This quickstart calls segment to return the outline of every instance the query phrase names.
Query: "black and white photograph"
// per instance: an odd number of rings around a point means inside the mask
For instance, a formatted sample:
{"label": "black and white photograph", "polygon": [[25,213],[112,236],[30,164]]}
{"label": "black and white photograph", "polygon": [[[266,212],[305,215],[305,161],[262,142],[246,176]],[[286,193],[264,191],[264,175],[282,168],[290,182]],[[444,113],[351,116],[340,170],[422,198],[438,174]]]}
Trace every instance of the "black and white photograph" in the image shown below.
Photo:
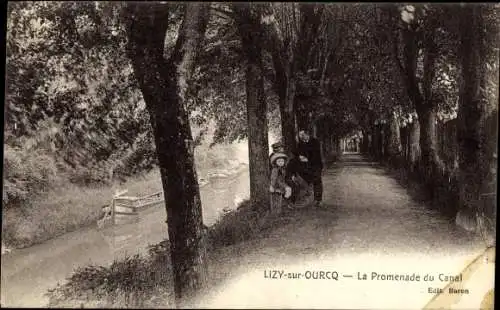
{"label": "black and white photograph", "polygon": [[126,1],[8,1],[4,6],[4,100],[0,306],[4,308],[293,309],[436,309],[479,310],[494,309],[497,197],[497,172],[500,36],[500,5],[496,3],[214,2]]}

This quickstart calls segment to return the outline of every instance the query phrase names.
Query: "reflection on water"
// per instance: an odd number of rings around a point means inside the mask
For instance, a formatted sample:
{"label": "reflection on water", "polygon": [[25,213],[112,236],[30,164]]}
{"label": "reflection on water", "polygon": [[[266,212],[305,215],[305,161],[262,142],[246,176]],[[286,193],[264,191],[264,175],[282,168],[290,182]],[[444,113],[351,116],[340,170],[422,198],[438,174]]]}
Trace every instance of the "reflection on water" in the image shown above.
{"label": "reflection on water", "polygon": [[[148,244],[155,244],[167,238],[166,213],[163,206],[151,208],[141,213],[139,222],[135,223],[112,227],[102,230],[90,228],[67,234],[39,245],[19,250],[2,257],[1,266],[1,306],[31,307],[42,306],[48,301],[44,295],[49,288],[64,280],[77,267],[91,264],[102,265],[111,263],[113,259],[122,257],[126,254],[144,253]],[[249,197],[249,180],[248,169],[232,177],[215,179],[200,189],[203,208],[204,223],[209,226],[215,222],[224,208],[235,209],[235,202]]]}

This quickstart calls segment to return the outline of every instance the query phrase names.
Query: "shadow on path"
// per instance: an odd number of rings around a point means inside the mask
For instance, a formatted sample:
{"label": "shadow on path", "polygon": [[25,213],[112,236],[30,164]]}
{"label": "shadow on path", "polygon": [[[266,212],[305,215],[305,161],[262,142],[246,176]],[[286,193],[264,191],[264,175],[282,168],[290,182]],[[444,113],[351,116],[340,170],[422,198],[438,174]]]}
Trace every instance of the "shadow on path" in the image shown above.
{"label": "shadow on path", "polygon": [[[457,228],[437,212],[414,200],[403,187],[378,164],[367,161],[358,154],[347,154],[323,172],[324,206],[320,208],[309,207],[285,212],[272,228],[261,238],[230,247],[221,249],[212,255],[209,273],[213,281],[212,288],[199,303],[203,307],[287,307],[368,308],[373,309],[408,308],[409,304],[422,308],[433,296],[427,289],[432,286],[439,287],[446,285],[439,280],[439,274],[456,274],[471,260],[482,251],[482,244],[474,237]],[[355,279],[359,272],[368,274],[385,272],[390,273],[419,274],[422,278],[427,274],[433,274],[433,281],[419,282],[378,281],[374,279],[363,281]],[[306,279],[306,272],[337,271],[341,276],[339,280]],[[271,279],[267,277],[272,270],[295,273],[300,279]],[[406,296],[404,300],[393,297]]]}

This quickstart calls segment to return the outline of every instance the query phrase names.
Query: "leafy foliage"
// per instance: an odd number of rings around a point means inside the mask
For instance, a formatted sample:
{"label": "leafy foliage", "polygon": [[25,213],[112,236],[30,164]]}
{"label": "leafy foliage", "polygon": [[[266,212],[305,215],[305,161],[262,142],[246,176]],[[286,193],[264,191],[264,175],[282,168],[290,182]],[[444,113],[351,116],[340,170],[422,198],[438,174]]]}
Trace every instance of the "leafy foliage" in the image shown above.
{"label": "leafy foliage", "polygon": [[[247,137],[247,119],[245,101],[246,96],[245,89],[245,71],[245,60],[241,45],[240,39],[237,33],[233,13],[228,5],[215,2],[212,6],[213,14],[211,14],[206,35],[205,45],[201,53],[196,71],[194,85],[190,98],[191,102],[190,108],[193,113],[192,118],[194,124],[199,126],[206,125],[211,121],[215,121],[216,127],[212,144],[237,141]],[[265,89],[269,104],[272,108],[268,116],[272,119],[272,115],[276,115],[276,97],[268,77],[265,81]],[[267,71],[272,71],[272,64],[268,56],[264,61]],[[274,128],[278,125],[275,121],[270,123]]]}
{"label": "leafy foliage", "polygon": [[[41,168],[35,165],[19,167],[11,156],[22,158],[24,162],[42,163],[49,161],[55,163],[46,165],[52,168],[52,174],[69,174],[73,182],[82,183],[108,182],[115,169],[122,175],[129,175],[139,170],[151,168],[155,158],[150,155],[154,152],[147,115],[128,60],[123,52],[125,40],[119,19],[120,7],[119,3],[75,2],[20,2],[9,4],[9,14],[7,32],[7,60],[6,117],[5,140],[8,155],[5,165],[6,171],[4,191],[10,202],[15,197],[27,197],[24,193],[35,193],[51,183]],[[26,181],[30,177],[39,181]],[[33,187],[35,183],[42,185]],[[42,176],[44,181],[38,180]]]}
{"label": "leafy foliage", "polygon": [[47,154],[41,149],[35,149],[34,152],[27,153],[23,150],[17,147],[13,147],[6,145],[4,149],[4,182],[2,200],[4,206],[16,206],[32,198],[33,194],[44,190],[49,184],[53,184],[56,179],[57,169],[55,161],[53,157]]}

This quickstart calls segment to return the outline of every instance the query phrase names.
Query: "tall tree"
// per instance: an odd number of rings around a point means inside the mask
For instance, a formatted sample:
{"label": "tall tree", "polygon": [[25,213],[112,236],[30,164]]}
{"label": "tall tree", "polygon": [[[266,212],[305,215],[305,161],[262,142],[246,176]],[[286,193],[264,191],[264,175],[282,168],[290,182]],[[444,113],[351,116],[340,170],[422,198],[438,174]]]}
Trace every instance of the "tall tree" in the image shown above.
{"label": "tall tree", "polygon": [[268,140],[267,107],[266,99],[264,89],[264,71],[262,59],[262,54],[264,38],[262,19],[263,4],[246,4],[241,3],[233,5],[234,16],[241,39],[241,44],[246,60],[246,100],[248,129],[250,184],[250,197],[252,204],[268,208],[268,186],[269,182],[268,149],[269,149]]}
{"label": "tall tree", "polygon": [[206,4],[190,3],[183,4],[183,18],[174,47],[168,59],[164,59],[164,52],[166,33],[170,20],[169,15],[172,11],[170,6],[162,3],[129,3],[126,10],[128,22],[128,52],[148,110],[155,137],[156,148],[165,198],[171,257],[174,273],[175,295],[177,303],[181,307],[203,286],[206,270],[206,245],[204,245],[201,201],[193,157],[194,147],[188,116],[185,106],[187,100],[186,96],[192,76],[198,50],[206,28],[208,8]]}
{"label": "tall tree", "polygon": [[[401,26],[399,35],[402,39],[402,52],[396,51],[396,55],[408,95],[418,115],[420,134],[420,145],[422,166],[427,181],[433,180],[434,173],[443,168],[443,164],[439,157],[436,132],[436,126],[438,106],[432,86],[436,77],[436,64],[440,56],[440,51],[436,37],[440,21],[446,17],[440,15],[445,8],[423,5],[415,6],[410,5],[402,7],[400,12],[394,7],[395,16]],[[396,48],[399,44],[396,39],[394,43]],[[401,52],[403,61],[398,60]]]}
{"label": "tall tree", "polygon": [[299,16],[296,3],[281,3],[277,4],[270,4],[266,11],[266,15],[264,19],[268,24],[268,28],[267,32],[269,40],[267,48],[271,54],[274,70],[273,85],[278,97],[278,101],[281,119],[281,128],[285,146],[288,150],[292,151],[295,147],[295,111],[294,106],[296,83],[295,70],[296,72],[296,60],[295,56],[299,34],[297,33]]}
{"label": "tall tree", "polygon": [[[462,40],[460,48],[462,57],[462,84],[460,95],[458,118],[458,126],[460,195],[461,209],[469,213],[481,211],[480,195],[487,191],[494,191],[495,187],[487,186],[487,183],[496,182],[495,178],[491,174],[491,169],[496,170],[496,156],[497,148],[496,144],[498,103],[499,28],[498,19],[498,14],[492,5],[478,4],[468,4],[462,6],[460,29]],[[487,129],[494,126],[494,130]],[[494,221],[494,217],[489,219]]]}
{"label": "tall tree", "polygon": [[[316,4],[279,3],[270,5],[265,7],[263,20],[266,25],[266,34],[267,44],[266,49],[271,54],[274,70],[273,85],[279,99],[282,133],[286,147],[291,150],[295,147],[296,123],[300,127],[311,125],[312,130],[310,114],[313,110],[306,101],[311,98],[310,76],[307,70],[312,68],[321,74],[322,81],[326,80],[326,67],[332,62],[334,54],[330,53],[338,46],[320,46],[327,49],[327,54],[318,45],[318,35],[321,27],[325,28],[329,23],[324,17],[324,8]],[[318,55],[324,58],[324,65],[317,63]],[[323,29],[323,34],[332,34]],[[338,36],[333,36],[335,41]],[[321,66],[321,70],[315,68]]]}
{"label": "tall tree", "polygon": [[299,27],[299,40],[297,46],[297,50],[295,54],[295,68],[297,76],[296,94],[294,100],[297,126],[300,128],[306,128],[313,129],[312,114],[313,111],[311,102],[317,93],[318,87],[312,87],[315,83],[311,77],[311,73],[320,71],[314,65],[314,55],[313,51],[317,49],[318,36],[323,19],[325,8],[319,4],[311,3],[299,3],[300,16]]}

